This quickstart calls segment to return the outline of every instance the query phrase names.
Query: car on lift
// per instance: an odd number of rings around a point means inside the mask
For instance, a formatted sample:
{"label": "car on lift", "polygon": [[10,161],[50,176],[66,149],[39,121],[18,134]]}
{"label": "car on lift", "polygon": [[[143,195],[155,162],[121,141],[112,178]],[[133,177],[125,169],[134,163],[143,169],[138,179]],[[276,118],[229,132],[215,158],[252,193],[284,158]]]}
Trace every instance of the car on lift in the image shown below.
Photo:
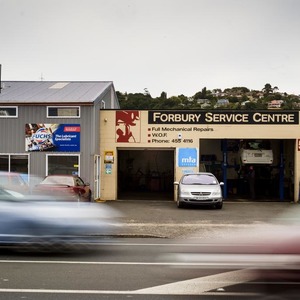
{"label": "car on lift", "polygon": [[259,140],[255,139],[257,140],[241,140],[239,148],[239,154],[240,162],[242,165],[249,164],[272,164],[273,162],[273,151],[270,146],[270,142],[267,140]]}
{"label": "car on lift", "polygon": [[182,176],[179,182],[174,181],[174,185],[177,186],[176,199],[177,208],[181,208],[186,205],[196,205],[209,206],[221,209],[223,205],[223,201],[222,188],[220,187],[224,185],[224,182],[219,182],[215,176],[211,173],[207,172],[201,172],[195,173],[186,174]]}
{"label": "car on lift", "polygon": [[35,186],[34,191],[35,194],[46,194],[56,196],[60,199],[64,199],[68,201],[89,202],[91,201],[91,194],[92,194],[89,183],[84,182],[82,178],[77,175],[47,175],[39,184]]}

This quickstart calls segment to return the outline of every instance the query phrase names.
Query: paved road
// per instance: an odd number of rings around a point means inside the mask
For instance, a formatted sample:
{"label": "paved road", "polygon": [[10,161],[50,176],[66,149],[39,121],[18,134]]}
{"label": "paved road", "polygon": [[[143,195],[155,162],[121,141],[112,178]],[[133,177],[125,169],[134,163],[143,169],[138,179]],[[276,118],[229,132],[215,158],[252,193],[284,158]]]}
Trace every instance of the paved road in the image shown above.
{"label": "paved road", "polygon": [[[263,283],[256,280],[248,270],[236,267],[223,269],[217,264],[208,266],[201,261],[191,263],[178,260],[171,254],[197,252],[199,245],[194,245],[194,240],[202,246],[202,241],[209,237],[225,237],[238,229],[248,231],[250,227],[256,229],[269,227],[278,217],[284,223],[287,219],[284,215],[290,211],[300,216],[299,204],[274,202],[226,202],[222,210],[199,208],[178,209],[173,201],[131,201],[125,200],[100,203],[98,205],[108,205],[122,214],[111,222],[117,221],[122,223],[114,237],[106,237],[103,244],[93,252],[88,252],[84,255],[67,253],[61,255],[0,253],[0,299],[39,299],[44,300],[57,299],[107,299],[111,300],[126,299],[168,300],[173,299],[260,299],[261,295],[260,291]],[[293,293],[291,299],[298,296]],[[288,290],[292,287],[288,282]],[[294,287],[299,291],[297,283]],[[277,288],[281,283],[276,283]]]}
{"label": "paved road", "polygon": [[[217,264],[209,267],[203,262],[196,264],[183,263],[167,256],[177,249],[178,244],[157,238],[129,239],[124,238],[119,241],[114,239],[108,240],[92,252],[88,252],[84,255],[80,253],[52,254],[28,254],[0,253],[0,300],[17,299],[54,300],[83,299],[89,300],[94,299],[128,299],[167,300],[174,299],[178,300],[187,299],[260,299],[265,292],[264,282],[258,281],[251,270],[232,268],[220,268]],[[194,244],[179,245],[181,249],[185,248],[189,251],[193,251]],[[288,285],[289,290],[292,285]]]}

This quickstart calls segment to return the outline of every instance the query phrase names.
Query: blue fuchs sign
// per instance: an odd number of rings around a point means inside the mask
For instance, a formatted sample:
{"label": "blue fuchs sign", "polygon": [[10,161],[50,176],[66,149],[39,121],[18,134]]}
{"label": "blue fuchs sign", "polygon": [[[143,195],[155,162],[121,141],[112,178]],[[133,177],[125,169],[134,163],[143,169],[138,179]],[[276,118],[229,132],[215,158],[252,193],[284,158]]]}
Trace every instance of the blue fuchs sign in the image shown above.
{"label": "blue fuchs sign", "polygon": [[26,124],[26,141],[25,150],[30,152],[39,151],[71,152],[80,152],[80,124],[32,124]]}
{"label": "blue fuchs sign", "polygon": [[197,167],[198,165],[198,158],[197,149],[195,148],[179,148],[178,151],[178,166],[181,167]]}

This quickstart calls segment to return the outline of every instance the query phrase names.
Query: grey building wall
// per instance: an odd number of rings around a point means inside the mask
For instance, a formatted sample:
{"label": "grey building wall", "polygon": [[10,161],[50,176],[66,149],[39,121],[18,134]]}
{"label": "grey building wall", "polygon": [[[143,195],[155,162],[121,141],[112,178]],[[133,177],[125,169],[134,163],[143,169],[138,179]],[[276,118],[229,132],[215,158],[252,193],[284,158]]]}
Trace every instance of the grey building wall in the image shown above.
{"label": "grey building wall", "polygon": [[[1,140],[0,153],[25,153],[30,155],[30,172],[43,177],[46,173],[46,155],[51,152],[25,152],[25,123],[41,123],[76,124],[80,124],[81,128],[80,141],[80,152],[74,152],[71,154],[80,154],[80,165],[81,176],[90,177],[90,174],[93,170],[90,165],[94,154],[99,154],[99,140],[97,132],[99,132],[99,113],[96,114],[97,108],[93,106],[81,106],[81,118],[47,118],[47,113],[46,106],[18,106],[19,114],[18,118],[0,118],[0,132]],[[66,154],[69,152],[52,152],[50,153]]]}
{"label": "grey building wall", "polygon": [[[119,103],[113,86],[111,83],[96,99],[92,99],[81,102],[69,102],[68,96],[60,102],[52,102],[42,101],[35,103],[22,102],[21,98],[15,101],[8,97],[6,102],[1,98],[0,105],[18,106],[18,118],[0,118],[0,153],[9,154],[25,154],[29,155],[29,174],[44,177],[46,174],[46,158],[47,154],[51,154],[64,155],[69,154],[80,155],[80,175],[85,181],[90,183],[92,191],[94,191],[94,168],[95,164],[94,155],[101,155],[100,148],[100,115],[100,109],[114,109],[119,108]],[[80,152],[25,152],[25,124],[32,123],[42,124],[46,123],[55,124],[80,124],[81,129],[80,138]],[[80,118],[47,118],[47,106],[80,106]],[[30,87],[30,83],[26,83],[24,89],[24,93],[29,97],[28,87]],[[22,87],[19,91],[22,95]]]}

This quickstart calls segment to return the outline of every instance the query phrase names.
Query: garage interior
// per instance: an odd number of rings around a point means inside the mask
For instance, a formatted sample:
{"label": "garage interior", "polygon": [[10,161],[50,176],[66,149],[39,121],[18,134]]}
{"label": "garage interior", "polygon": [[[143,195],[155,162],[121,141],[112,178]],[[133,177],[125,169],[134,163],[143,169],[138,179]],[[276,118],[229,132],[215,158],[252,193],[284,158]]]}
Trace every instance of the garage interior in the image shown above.
{"label": "garage interior", "polygon": [[[241,163],[239,153],[239,144],[244,140],[238,139],[229,139],[225,140],[215,139],[201,139],[199,148],[200,150],[200,164],[205,171],[211,172],[217,177],[219,181],[224,181],[226,188],[226,199],[233,200],[261,200],[268,201],[293,200],[294,190],[294,158],[295,140],[282,140],[276,139],[264,140],[269,143],[273,153],[273,164],[251,164],[255,171],[255,199],[251,199],[247,174],[250,165]],[[224,172],[225,168],[223,165],[224,156],[227,158],[226,171],[226,175],[224,178]],[[224,140],[226,143],[226,147],[224,147]]]}
{"label": "garage interior", "polygon": [[126,199],[131,200],[173,200],[173,191],[174,173],[175,149],[129,149],[125,150],[120,148],[117,152],[118,162],[118,200],[124,200]]}
{"label": "garage interior", "polygon": [[[204,170],[208,172],[212,172],[220,181],[224,181],[223,193],[225,199],[241,201],[292,201],[294,193],[294,172],[295,140],[280,140],[278,139],[268,140],[273,151],[273,164],[253,164],[255,171],[255,199],[251,199],[249,189],[249,185],[246,173],[249,166],[241,164],[238,149],[241,139],[201,139],[199,142],[199,170]],[[176,156],[175,149],[133,149],[118,149],[118,200],[174,200],[174,175]],[[225,168],[223,163],[224,157],[228,160]],[[224,150],[224,141],[226,141],[226,147]],[[227,171],[224,177],[224,170]]]}

